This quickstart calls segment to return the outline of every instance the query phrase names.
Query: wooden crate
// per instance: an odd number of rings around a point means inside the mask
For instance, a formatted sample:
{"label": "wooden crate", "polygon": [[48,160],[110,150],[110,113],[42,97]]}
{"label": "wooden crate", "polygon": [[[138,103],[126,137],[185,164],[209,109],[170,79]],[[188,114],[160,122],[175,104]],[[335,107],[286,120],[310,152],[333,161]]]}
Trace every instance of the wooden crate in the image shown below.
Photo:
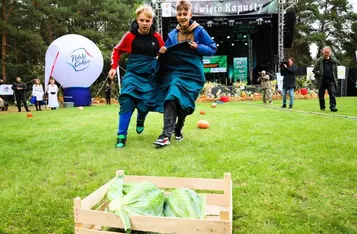
{"label": "wooden crate", "polygon": [[[230,173],[225,173],[223,179],[185,178],[145,176],[124,176],[124,182],[135,182],[150,181],[160,188],[166,188],[170,189],[183,187],[195,190],[208,191],[216,192],[206,194],[206,214],[207,218],[203,220],[197,219],[146,216],[130,215],[132,230],[176,234],[232,234],[232,183]],[[82,200],[78,197],[74,199],[74,208],[75,234],[117,234],[117,232],[102,231],[101,227],[123,228],[123,225],[119,217],[112,213],[103,211],[108,204],[105,202],[101,204],[109,186],[115,178],[113,179]],[[124,171],[120,170],[116,173],[124,175]]]}

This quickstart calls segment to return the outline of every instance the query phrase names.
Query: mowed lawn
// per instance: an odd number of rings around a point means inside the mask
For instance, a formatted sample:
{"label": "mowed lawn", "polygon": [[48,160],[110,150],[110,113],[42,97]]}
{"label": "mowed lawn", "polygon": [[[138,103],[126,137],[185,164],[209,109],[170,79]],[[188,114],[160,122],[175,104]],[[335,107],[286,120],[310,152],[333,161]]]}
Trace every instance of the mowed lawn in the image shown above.
{"label": "mowed lawn", "polygon": [[[284,111],[279,108],[281,101],[276,101],[267,108],[256,102],[218,104],[216,109],[206,103],[198,104],[195,113],[188,117],[183,133],[185,138],[182,142],[174,142],[164,149],[156,149],[152,144],[162,130],[162,115],[153,112],[148,115],[144,133],[140,135],[135,134],[135,116],[130,126],[127,146],[120,150],[114,148],[117,127],[118,105],[86,107],[81,111],[76,108],[33,112],[33,118],[27,118],[25,113],[0,112],[0,233],[74,233],[73,198],[86,196],[114,177],[116,169],[124,169],[126,174],[137,175],[222,178],[224,172],[232,172],[234,212],[234,233],[357,233],[357,120],[342,118],[332,115],[357,116],[357,98],[338,98],[338,113],[325,112],[329,116],[312,114],[319,111],[318,100],[296,100],[293,111]],[[211,127],[205,130],[197,129],[196,124],[199,119],[209,120]],[[200,117],[199,110],[206,110],[206,115]]]}

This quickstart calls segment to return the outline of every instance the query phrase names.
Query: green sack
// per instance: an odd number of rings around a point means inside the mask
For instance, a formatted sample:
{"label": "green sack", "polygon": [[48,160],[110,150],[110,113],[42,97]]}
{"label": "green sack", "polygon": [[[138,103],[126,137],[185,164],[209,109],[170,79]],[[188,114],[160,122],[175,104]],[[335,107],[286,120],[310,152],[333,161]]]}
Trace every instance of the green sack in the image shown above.
{"label": "green sack", "polygon": [[184,188],[179,188],[172,191],[170,195],[166,198],[165,202],[164,211],[164,216],[169,217],[190,218],[201,219],[205,219],[205,215],[206,201],[205,196],[199,195],[194,191],[190,189]]}

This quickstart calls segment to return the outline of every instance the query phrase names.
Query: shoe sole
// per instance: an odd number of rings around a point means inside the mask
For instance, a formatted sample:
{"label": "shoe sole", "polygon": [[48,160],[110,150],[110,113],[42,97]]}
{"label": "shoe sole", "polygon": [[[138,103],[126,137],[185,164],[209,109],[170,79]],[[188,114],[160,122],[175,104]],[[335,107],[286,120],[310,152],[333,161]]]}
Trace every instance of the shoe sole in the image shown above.
{"label": "shoe sole", "polygon": [[169,143],[171,142],[166,143],[162,143],[154,142],[154,145],[161,147],[163,147],[171,144]]}
{"label": "shoe sole", "polygon": [[181,137],[183,138],[176,138],[175,136],[175,140],[177,141],[181,141],[185,138]]}

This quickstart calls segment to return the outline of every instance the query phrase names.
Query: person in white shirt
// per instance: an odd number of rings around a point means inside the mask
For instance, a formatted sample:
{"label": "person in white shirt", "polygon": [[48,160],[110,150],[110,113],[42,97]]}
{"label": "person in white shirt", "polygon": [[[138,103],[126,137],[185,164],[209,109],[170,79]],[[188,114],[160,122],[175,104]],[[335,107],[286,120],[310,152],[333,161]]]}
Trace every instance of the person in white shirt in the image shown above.
{"label": "person in white shirt", "polygon": [[41,106],[41,102],[43,101],[43,97],[44,93],[42,84],[40,83],[40,79],[36,79],[34,80],[35,84],[33,86],[32,93],[32,97],[33,95],[36,99],[36,104],[35,102],[36,110],[37,111],[42,111]]}
{"label": "person in white shirt", "polygon": [[57,97],[58,91],[58,87],[55,83],[55,80],[52,78],[49,79],[50,83],[47,87],[48,101],[48,106],[51,107],[51,110],[56,110],[57,107],[59,107],[58,99]]}

